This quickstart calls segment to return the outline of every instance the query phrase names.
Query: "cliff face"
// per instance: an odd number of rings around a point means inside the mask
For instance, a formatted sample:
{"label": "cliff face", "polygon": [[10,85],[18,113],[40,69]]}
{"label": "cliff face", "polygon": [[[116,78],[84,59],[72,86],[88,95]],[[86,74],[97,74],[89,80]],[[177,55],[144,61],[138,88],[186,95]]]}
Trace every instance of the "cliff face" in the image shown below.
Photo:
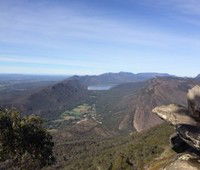
{"label": "cliff face", "polygon": [[136,129],[138,131],[149,129],[149,128],[161,123],[163,121],[162,120],[152,113],[152,109],[157,106],[166,104],[175,103],[183,105],[187,105],[186,95],[187,91],[196,84],[196,82],[191,80],[192,79],[172,78],[157,78],[159,79],[154,79],[149,81],[146,86],[139,91],[131,100],[132,109],[132,113],[134,116],[133,125]]}

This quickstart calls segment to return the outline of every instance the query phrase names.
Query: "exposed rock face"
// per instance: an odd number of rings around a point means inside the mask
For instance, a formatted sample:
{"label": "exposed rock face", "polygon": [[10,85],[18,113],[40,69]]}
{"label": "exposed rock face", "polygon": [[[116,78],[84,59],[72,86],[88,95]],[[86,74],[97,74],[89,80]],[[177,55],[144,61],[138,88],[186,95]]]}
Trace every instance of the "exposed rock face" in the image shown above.
{"label": "exposed rock face", "polygon": [[200,169],[200,165],[199,158],[190,154],[184,154],[179,156],[174,160],[173,160],[170,164],[163,168],[163,170],[198,170]]}
{"label": "exposed rock face", "polygon": [[188,95],[187,93],[188,103],[188,109],[191,116],[197,120],[199,120],[200,122],[200,90],[199,86],[195,86],[193,89],[189,90]]}
{"label": "exposed rock face", "polygon": [[177,131],[181,139],[194,148],[198,150],[200,150],[200,127],[198,126],[184,125],[180,125],[177,127]]}
{"label": "exposed rock face", "polygon": [[180,137],[179,134],[175,133],[176,134],[171,135],[170,139],[170,143],[172,148],[175,152],[180,153],[184,152],[190,148],[190,146],[188,146],[188,144],[183,141]]}
{"label": "exposed rock face", "polygon": [[164,106],[157,107],[152,111],[155,113],[161,118],[166,121],[175,126],[176,130],[177,133],[171,136],[170,140],[171,140],[172,149],[178,153],[185,152],[189,153],[186,155],[178,156],[178,158],[170,163],[167,167],[164,168],[164,170],[195,170],[200,169],[200,86],[195,86],[195,87],[188,91],[187,97],[188,103],[188,109],[182,106],[173,104]]}
{"label": "exposed rock face", "polygon": [[169,105],[157,107],[154,110],[153,108],[153,112],[157,113],[158,116],[164,120],[170,123],[175,126],[176,125],[181,124],[198,125],[199,123],[193,119],[193,118],[189,116],[189,114],[188,110],[184,107],[179,105],[171,104]]}

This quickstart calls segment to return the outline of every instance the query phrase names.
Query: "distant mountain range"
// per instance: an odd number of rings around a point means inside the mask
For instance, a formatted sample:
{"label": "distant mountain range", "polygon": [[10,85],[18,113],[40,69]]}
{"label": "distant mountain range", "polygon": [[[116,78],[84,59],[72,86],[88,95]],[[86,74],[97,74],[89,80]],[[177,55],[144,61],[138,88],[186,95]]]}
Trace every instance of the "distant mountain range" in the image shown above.
{"label": "distant mountain range", "polygon": [[[63,112],[71,110],[76,107],[85,103],[86,103],[90,106],[95,106],[95,117],[84,121],[84,126],[87,124],[92,124],[96,126],[96,121],[102,124],[98,124],[98,132],[104,131],[104,134],[108,134],[108,130],[112,134],[123,132],[130,132],[134,130],[140,131],[145,130],[162,122],[159,118],[152,114],[151,110],[156,106],[164,104],[176,103],[186,105],[186,100],[185,95],[188,89],[200,82],[196,79],[180,78],[167,74],[151,73],[144,73],[136,74],[124,72],[118,73],[107,73],[97,76],[74,76],[55,84],[40,88],[39,90],[35,90],[27,93],[27,96],[18,98],[14,95],[14,106],[21,109],[24,114],[37,114],[48,120],[57,120]],[[116,86],[109,90],[105,91],[91,91],[87,89],[88,86],[93,85],[104,85],[106,84],[115,84]],[[82,123],[75,125],[76,129],[83,130],[79,127]]]}
{"label": "distant mountain range", "polygon": [[87,86],[92,85],[118,84],[130,82],[138,82],[143,81],[159,76],[169,76],[168,74],[150,73],[144,73],[136,74],[125,72],[121,72],[119,73],[107,73],[97,76],[74,76],[67,79],[54,85],[48,87],[38,91],[27,97],[24,102],[22,109],[26,114],[36,114],[41,115],[46,118],[54,118],[59,115],[62,111],[66,110],[71,109],[78,104],[81,103],[88,98],[88,93]]}
{"label": "distant mountain range", "polygon": [[135,74],[128,72],[121,72],[117,73],[107,73],[99,75],[89,76],[90,75],[84,76],[75,76],[70,78],[75,78],[79,79],[79,81],[83,84],[88,86],[95,85],[102,85],[115,84],[119,84],[131,82],[145,81],[156,77],[163,77],[170,76],[169,74],[165,73],[141,73]]}
{"label": "distant mountain range", "polygon": [[[193,78],[183,78],[172,76],[168,74],[148,73],[132,74],[134,73],[119,72],[121,73],[108,73],[97,76],[73,76],[64,80],[58,81],[49,80],[46,82],[27,80],[20,80],[20,83],[15,84],[19,80],[12,82],[9,86],[10,81],[4,79],[3,83],[0,82],[0,105],[5,104],[5,106],[14,106],[21,110],[23,114],[36,114],[46,119],[45,125],[53,136],[55,143],[55,152],[57,156],[58,163],[50,169],[88,169],[92,167],[97,168],[107,169],[119,167],[119,162],[125,167],[130,167],[130,169],[142,169],[143,166],[147,167],[147,159],[150,163],[161,154],[160,160],[164,158],[162,153],[170,154],[170,162],[172,154],[168,150],[168,143],[169,137],[173,132],[173,128],[164,124],[151,129],[150,128],[162,123],[162,120],[152,113],[152,109],[157,106],[175,103],[187,106],[186,94],[189,89],[200,83],[200,76]],[[110,85],[115,85],[111,89],[99,91],[97,90],[88,90],[88,86],[103,85]],[[134,133],[135,130],[143,133]]]}

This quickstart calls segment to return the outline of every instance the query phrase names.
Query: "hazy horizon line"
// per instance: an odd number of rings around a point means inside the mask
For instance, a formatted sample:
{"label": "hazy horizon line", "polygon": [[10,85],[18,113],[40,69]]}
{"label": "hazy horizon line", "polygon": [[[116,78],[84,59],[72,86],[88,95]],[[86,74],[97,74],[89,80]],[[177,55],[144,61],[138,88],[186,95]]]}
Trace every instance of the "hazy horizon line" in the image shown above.
{"label": "hazy horizon line", "polygon": [[136,72],[126,71],[113,72],[111,71],[112,72],[107,71],[109,72],[105,72],[94,74],[80,74],[82,73],[76,74],[78,73],[70,74],[55,74],[49,73],[51,74],[45,73],[22,73],[10,72],[12,73],[7,72],[3,73],[5,72],[0,72],[0,75],[18,75],[33,76],[88,76],[86,75],[91,76],[96,76],[104,74],[113,73],[128,73],[137,74],[135,75],[140,74],[169,74],[169,76],[183,77],[194,78],[198,76],[199,74],[191,76],[179,75],[174,74],[166,72],[140,72],[134,73]]}

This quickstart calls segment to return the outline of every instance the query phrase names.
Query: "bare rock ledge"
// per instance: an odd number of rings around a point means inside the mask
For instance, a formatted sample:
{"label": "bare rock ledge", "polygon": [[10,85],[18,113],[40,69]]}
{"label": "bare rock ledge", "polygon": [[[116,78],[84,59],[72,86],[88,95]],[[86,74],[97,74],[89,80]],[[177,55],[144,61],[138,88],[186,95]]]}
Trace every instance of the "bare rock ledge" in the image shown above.
{"label": "bare rock ledge", "polygon": [[174,104],[172,104],[164,106],[160,106],[153,109],[153,112],[159,116],[162,119],[174,126],[176,130],[176,133],[171,136],[170,139],[171,146],[174,151],[178,153],[179,153],[175,159],[171,161],[168,165],[162,168],[162,170],[200,170],[200,86],[195,86],[195,87],[189,90],[187,95],[188,107],[188,108],[185,107],[180,105]]}

